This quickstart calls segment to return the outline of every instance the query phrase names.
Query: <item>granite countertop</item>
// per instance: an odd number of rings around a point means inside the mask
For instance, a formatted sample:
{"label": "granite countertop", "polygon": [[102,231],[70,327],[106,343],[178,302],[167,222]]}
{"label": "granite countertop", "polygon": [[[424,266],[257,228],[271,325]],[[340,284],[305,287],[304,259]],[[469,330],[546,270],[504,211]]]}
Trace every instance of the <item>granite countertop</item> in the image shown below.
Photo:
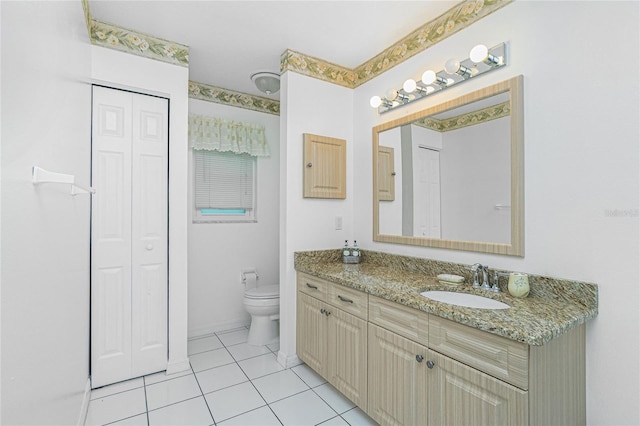
{"label": "granite countertop", "polygon": [[[536,346],[542,345],[572,328],[597,316],[597,285],[589,283],[529,275],[531,291],[528,297],[521,299],[511,296],[506,289],[506,279],[501,280],[502,293],[495,293],[471,287],[471,273],[463,269],[465,265],[366,251],[360,264],[342,264],[340,250],[295,252],[295,270],[308,274],[444,318],[517,341]],[[468,308],[434,301],[419,294],[427,290],[443,290],[476,294],[510,304],[510,309],[497,310]],[[441,273],[457,274],[467,277],[464,284],[441,284],[435,277]]]}

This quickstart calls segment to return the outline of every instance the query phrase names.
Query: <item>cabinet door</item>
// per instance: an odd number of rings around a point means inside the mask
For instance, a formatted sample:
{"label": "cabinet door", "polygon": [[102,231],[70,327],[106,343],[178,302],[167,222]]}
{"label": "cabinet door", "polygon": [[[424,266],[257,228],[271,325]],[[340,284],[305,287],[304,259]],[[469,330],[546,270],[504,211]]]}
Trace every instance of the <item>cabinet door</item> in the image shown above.
{"label": "cabinet door", "polygon": [[378,201],[395,201],[395,182],[394,159],[394,147],[378,146],[378,173],[377,177],[378,189]]}
{"label": "cabinet door", "polygon": [[303,196],[306,198],[331,198],[346,199],[346,140],[308,134],[304,134],[304,191]]}
{"label": "cabinet door", "polygon": [[326,376],[326,365],[328,341],[328,319],[324,312],[328,306],[317,300],[298,291],[297,310],[297,330],[296,332],[297,342],[296,346],[298,357],[310,367],[321,375]]}
{"label": "cabinet door", "polygon": [[472,425],[476,426],[485,425],[489,426],[500,425],[523,425],[528,423],[528,408],[527,393],[506,383],[433,351],[429,351],[428,359],[436,365],[429,372],[429,413],[428,422],[429,426],[446,425]]}
{"label": "cabinet door", "polygon": [[329,308],[330,313],[329,318],[330,330],[328,348],[329,346],[328,362],[329,370],[328,381],[361,409],[366,411],[367,403],[367,322],[336,308]]}
{"label": "cabinet door", "polygon": [[370,323],[368,329],[368,379],[369,383],[368,398],[368,409],[367,414],[382,425],[427,425],[427,376],[429,371],[426,366],[427,355],[427,348]]}

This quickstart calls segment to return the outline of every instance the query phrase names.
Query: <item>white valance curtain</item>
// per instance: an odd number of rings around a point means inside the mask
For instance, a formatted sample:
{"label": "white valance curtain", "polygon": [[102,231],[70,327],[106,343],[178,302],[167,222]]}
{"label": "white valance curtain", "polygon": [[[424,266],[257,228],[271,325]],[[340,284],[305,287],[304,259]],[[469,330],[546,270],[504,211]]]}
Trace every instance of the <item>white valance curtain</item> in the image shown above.
{"label": "white valance curtain", "polygon": [[270,156],[270,151],[265,135],[265,130],[264,126],[248,123],[239,122],[201,115],[189,114],[189,143],[190,147],[196,150],[204,150],[224,152],[242,153],[246,153],[252,156],[259,156],[266,157]]}

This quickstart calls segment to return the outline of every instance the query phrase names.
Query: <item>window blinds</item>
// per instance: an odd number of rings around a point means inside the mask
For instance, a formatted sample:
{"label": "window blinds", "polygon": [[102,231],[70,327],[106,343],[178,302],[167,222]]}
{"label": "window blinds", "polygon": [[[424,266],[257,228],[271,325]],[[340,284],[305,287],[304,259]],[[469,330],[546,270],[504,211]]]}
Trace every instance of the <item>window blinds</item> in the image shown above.
{"label": "window blinds", "polygon": [[195,209],[253,209],[253,190],[255,157],[248,154],[238,154],[231,152],[203,151],[194,151],[195,193]]}

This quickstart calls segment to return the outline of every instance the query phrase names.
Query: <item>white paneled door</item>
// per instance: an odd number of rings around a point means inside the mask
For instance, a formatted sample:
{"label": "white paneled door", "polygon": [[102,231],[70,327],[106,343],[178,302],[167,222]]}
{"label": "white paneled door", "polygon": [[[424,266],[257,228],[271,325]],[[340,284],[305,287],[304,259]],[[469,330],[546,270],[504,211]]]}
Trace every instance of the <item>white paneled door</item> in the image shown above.
{"label": "white paneled door", "polygon": [[93,388],[166,369],[168,341],[167,337],[168,295],[167,267],[168,263],[168,99],[97,86],[93,86],[92,159],[92,185],[97,189],[92,201],[91,242],[91,372]]}

